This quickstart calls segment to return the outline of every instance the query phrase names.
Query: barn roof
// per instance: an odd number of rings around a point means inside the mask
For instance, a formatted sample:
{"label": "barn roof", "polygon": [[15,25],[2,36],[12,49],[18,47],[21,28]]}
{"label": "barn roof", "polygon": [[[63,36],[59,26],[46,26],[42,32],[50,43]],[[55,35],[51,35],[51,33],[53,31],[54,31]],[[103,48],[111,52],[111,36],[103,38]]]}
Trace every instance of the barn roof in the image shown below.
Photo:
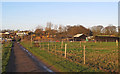
{"label": "barn roof", "polygon": [[83,35],[84,34],[78,34],[74,35],[74,37],[79,37]]}
{"label": "barn roof", "polygon": [[11,34],[9,32],[5,32],[4,34]]}

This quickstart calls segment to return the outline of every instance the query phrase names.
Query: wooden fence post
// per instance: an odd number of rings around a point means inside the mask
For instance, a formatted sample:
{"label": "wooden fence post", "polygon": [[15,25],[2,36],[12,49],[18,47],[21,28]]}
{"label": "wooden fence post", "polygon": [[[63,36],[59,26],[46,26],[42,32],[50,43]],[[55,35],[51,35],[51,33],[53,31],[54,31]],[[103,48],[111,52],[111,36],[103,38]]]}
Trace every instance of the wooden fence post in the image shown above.
{"label": "wooden fence post", "polygon": [[32,34],[31,36],[31,48],[32,46]]}
{"label": "wooden fence post", "polygon": [[118,46],[118,40],[116,40],[116,46]]}
{"label": "wooden fence post", "polygon": [[41,49],[41,42],[39,40],[39,46]]}
{"label": "wooden fence post", "polygon": [[61,44],[61,50],[63,47],[63,40]]}
{"label": "wooden fence post", "polygon": [[65,57],[66,59],[66,54],[67,44],[65,44]]}
{"label": "wooden fence post", "polygon": [[81,40],[80,42],[80,48],[81,46]]}
{"label": "wooden fence post", "polygon": [[84,46],[84,65],[85,63],[85,44]]}
{"label": "wooden fence post", "polygon": [[48,52],[49,50],[49,42],[48,44]]}
{"label": "wooden fence post", "polygon": [[44,49],[44,43],[43,45],[43,51]]}
{"label": "wooden fence post", "polygon": [[55,56],[56,54],[56,43],[55,45]]}
{"label": "wooden fence post", "polygon": [[31,44],[32,42],[32,34],[31,36]]}

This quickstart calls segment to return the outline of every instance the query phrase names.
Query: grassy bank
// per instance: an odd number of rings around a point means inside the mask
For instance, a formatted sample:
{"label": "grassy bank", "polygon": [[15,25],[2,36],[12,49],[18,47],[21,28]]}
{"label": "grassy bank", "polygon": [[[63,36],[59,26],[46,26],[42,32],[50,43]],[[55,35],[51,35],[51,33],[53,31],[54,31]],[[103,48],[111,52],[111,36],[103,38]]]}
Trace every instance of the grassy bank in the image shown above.
{"label": "grassy bank", "polygon": [[2,47],[2,72],[6,72],[6,67],[8,64],[8,63],[10,56],[11,52],[12,42],[7,42],[3,44]]}

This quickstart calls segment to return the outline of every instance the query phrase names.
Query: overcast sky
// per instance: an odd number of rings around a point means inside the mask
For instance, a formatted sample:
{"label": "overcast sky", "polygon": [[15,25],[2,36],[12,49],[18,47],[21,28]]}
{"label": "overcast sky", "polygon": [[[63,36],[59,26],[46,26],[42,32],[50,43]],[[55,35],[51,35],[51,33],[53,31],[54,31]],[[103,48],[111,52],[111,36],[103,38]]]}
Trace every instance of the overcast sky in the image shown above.
{"label": "overcast sky", "polygon": [[2,5],[2,28],[5,29],[11,29],[18,30],[16,29],[25,30],[31,30],[36,28],[36,26],[41,25],[44,27],[45,27],[47,22],[52,22],[54,24],[71,25],[80,24],[88,28],[89,27],[91,27],[95,25],[101,25],[106,26],[110,24],[112,24],[116,26],[118,26],[118,2],[3,2]]}

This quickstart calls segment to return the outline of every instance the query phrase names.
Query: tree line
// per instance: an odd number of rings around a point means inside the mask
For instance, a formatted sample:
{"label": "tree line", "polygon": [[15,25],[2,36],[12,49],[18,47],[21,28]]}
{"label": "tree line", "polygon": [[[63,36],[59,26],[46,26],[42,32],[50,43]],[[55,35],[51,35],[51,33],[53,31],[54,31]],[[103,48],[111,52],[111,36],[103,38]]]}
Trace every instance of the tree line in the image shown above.
{"label": "tree line", "polygon": [[[109,25],[105,27],[101,25],[95,26],[89,27],[91,28],[86,28],[82,25],[78,25],[80,24],[72,26],[70,25],[65,26],[60,24],[61,25],[57,25],[50,23],[52,22],[48,22],[45,28],[44,28],[41,26],[37,26],[35,32],[36,35],[39,36],[46,34],[50,33],[48,34],[52,35],[56,35],[57,40],[58,39],[63,38],[73,37],[75,34],[79,34],[83,33],[88,36],[104,35],[111,35],[120,36],[120,34],[118,33],[120,30],[120,26],[119,28],[115,26],[111,25]],[[43,33],[44,30],[45,33]]]}
{"label": "tree line", "polygon": [[[72,37],[77,34],[81,34],[82,33],[88,36],[105,35],[111,35],[120,36],[120,26],[109,25],[105,27],[101,25],[93,26],[89,28],[84,27],[83,25],[78,25],[80,24],[72,26],[70,25],[65,25],[67,26],[63,25],[59,24],[59,25],[51,23],[52,22],[47,22],[45,29],[44,27],[43,29],[42,25],[37,26],[34,32],[30,34],[36,33],[34,34],[37,36],[45,36],[49,34],[50,35],[56,36],[54,37],[57,39],[59,39]],[[18,32],[20,30],[13,31],[15,30],[0,30],[0,32],[4,32],[9,31],[10,33],[10,31],[14,32]]]}

